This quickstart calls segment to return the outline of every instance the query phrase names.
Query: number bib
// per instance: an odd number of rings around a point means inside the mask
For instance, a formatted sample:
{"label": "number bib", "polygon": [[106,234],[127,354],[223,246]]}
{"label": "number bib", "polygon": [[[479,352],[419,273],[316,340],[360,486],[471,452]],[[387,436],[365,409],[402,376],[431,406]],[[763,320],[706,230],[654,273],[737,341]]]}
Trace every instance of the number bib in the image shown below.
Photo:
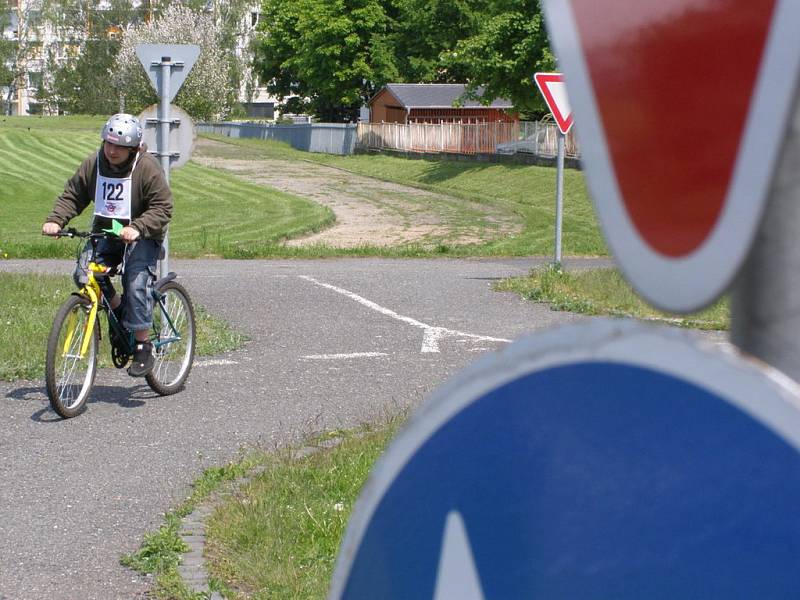
{"label": "number bib", "polygon": [[131,220],[131,203],[132,175],[139,158],[138,153],[128,177],[122,178],[115,178],[102,176],[99,169],[100,157],[98,151],[96,185],[94,201],[95,205],[94,215],[112,219]]}

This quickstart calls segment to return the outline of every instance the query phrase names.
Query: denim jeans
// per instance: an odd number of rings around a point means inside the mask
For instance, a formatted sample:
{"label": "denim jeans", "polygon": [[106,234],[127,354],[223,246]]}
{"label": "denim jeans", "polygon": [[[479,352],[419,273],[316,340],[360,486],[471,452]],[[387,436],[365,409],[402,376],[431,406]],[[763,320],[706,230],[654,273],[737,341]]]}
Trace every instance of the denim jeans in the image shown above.
{"label": "denim jeans", "polygon": [[[151,328],[152,323],[153,300],[151,290],[156,278],[156,267],[161,251],[162,241],[146,239],[127,245],[120,241],[101,239],[98,243],[95,262],[111,267],[115,267],[124,262],[124,272],[122,277],[124,314],[123,325],[132,332]],[[80,287],[87,282],[86,270],[91,254],[91,241],[84,248],[74,274],[75,283]],[[101,280],[102,275],[95,274],[96,279]]]}

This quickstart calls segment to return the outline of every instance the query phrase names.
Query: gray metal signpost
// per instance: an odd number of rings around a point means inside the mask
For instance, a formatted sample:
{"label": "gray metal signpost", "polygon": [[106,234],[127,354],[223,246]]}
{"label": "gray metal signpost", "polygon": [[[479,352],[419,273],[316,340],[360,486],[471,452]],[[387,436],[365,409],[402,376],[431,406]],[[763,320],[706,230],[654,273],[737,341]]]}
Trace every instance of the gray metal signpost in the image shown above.
{"label": "gray metal signpost", "polygon": [[[155,154],[159,157],[161,165],[168,183],[172,159],[180,157],[180,152],[170,148],[170,131],[173,126],[180,127],[180,119],[171,119],[170,104],[191,70],[200,53],[200,47],[195,45],[141,44],[136,46],[136,53],[146,72],[152,85],[159,97],[157,123],[159,132]],[[161,262],[160,273],[163,277],[168,271],[169,242],[166,236],[164,242],[165,255]]]}
{"label": "gray metal signpost", "polygon": [[793,114],[780,155],[764,214],[749,254],[731,290],[731,339],[738,347],[800,381],[800,283],[800,245],[797,240],[800,227],[800,180],[797,169],[797,160],[800,155],[800,90],[797,90]]}
{"label": "gray metal signpost", "polygon": [[539,72],[534,75],[534,80],[542,95],[556,123],[558,131],[557,169],[556,192],[556,214],[554,263],[558,268],[561,263],[562,251],[563,197],[563,187],[565,152],[565,138],[573,123],[572,111],[569,103],[563,78],[562,73],[547,73]]}
{"label": "gray metal signpost", "polygon": [[555,251],[554,262],[556,266],[560,266],[561,262],[563,210],[563,185],[564,171],[565,149],[565,134],[559,130],[558,135],[557,164],[556,197],[556,214],[555,237]]}

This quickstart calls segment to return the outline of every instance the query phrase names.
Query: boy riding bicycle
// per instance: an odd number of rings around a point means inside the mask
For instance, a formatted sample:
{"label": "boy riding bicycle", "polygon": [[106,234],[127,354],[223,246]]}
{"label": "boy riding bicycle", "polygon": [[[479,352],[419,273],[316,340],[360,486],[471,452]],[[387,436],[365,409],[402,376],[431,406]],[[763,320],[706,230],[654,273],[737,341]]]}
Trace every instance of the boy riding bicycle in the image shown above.
{"label": "boy riding bicycle", "polygon": [[[108,277],[96,274],[104,295],[124,326],[134,333],[136,343],[133,362],[127,372],[136,378],[145,375],[153,368],[152,346],[148,339],[152,321],[152,298],[148,289],[156,275],[156,266],[171,217],[173,204],[171,192],[158,160],[147,152],[142,140],[142,128],[137,118],[128,114],[115,114],[102,127],[100,149],[85,159],[76,172],[66,183],[42,229],[43,235],[55,235],[73,218],[94,201],[93,231],[98,232],[112,227],[112,219],[124,223],[118,240],[103,239],[99,241],[96,262],[112,268],[117,268],[124,259],[123,296],[117,295]],[[86,276],[77,268],[76,281]]]}

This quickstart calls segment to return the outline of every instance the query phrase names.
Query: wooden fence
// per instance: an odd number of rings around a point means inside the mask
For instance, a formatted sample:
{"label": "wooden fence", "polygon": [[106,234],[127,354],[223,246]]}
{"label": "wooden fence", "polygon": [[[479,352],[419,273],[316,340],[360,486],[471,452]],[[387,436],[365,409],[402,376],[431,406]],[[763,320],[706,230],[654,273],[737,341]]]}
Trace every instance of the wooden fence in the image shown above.
{"label": "wooden fence", "polygon": [[[513,154],[517,152],[530,153],[542,156],[555,156],[557,151],[557,130],[554,122],[547,120],[536,122],[482,123],[474,124],[452,123],[429,124],[417,123],[404,124],[396,123],[358,123],[356,146],[362,148],[403,150],[401,151],[435,153],[444,152],[464,154],[489,153]],[[566,139],[566,157],[580,158],[580,151],[574,134],[571,130]]]}
{"label": "wooden fence", "polygon": [[429,124],[419,123],[404,124],[396,123],[358,123],[356,145],[363,148],[384,149],[393,149],[412,152],[445,152],[465,154],[488,153],[495,153],[498,145],[519,140],[519,122],[506,123],[494,122],[472,124],[450,123]]}

